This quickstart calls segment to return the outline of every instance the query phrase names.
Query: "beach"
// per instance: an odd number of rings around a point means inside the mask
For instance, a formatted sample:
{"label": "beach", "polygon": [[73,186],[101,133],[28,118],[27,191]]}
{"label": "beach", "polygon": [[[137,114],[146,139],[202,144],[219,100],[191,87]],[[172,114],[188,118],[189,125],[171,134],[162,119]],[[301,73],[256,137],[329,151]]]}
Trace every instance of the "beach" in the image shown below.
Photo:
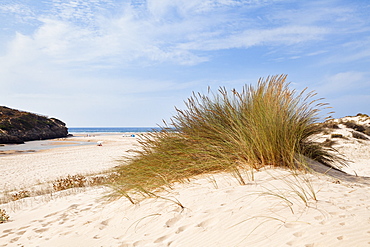
{"label": "beach", "polygon": [[[350,183],[319,174],[304,174],[294,175],[288,170],[268,167],[252,173],[247,171],[243,174],[244,184],[230,174],[222,173],[197,176],[185,183],[177,183],[158,194],[157,198],[148,198],[135,205],[125,198],[110,198],[111,188],[102,186],[77,188],[25,198],[0,205],[9,216],[10,221],[0,224],[0,246],[306,246],[370,246],[370,187],[359,183]],[[81,174],[85,175],[102,173],[124,162],[124,155],[133,155],[127,151],[138,148],[137,137],[124,137],[119,134],[106,134],[104,135],[75,137],[74,141],[92,142],[92,145],[83,145],[60,147],[29,153],[13,154],[0,157],[0,169],[2,194],[20,190],[48,187],[53,180],[71,175]],[[351,140],[354,143],[338,144],[342,152],[347,154],[353,160],[345,170],[364,177],[370,174],[370,145],[364,141]],[[95,144],[99,141],[103,142],[101,147]]]}
{"label": "beach", "polygon": [[[68,175],[97,173],[114,167],[119,164],[119,160],[123,159],[125,155],[129,155],[128,150],[135,148],[135,144],[137,143],[137,139],[128,137],[123,138],[121,134],[101,134],[99,135],[79,135],[64,140],[66,147],[53,148],[46,150],[41,150],[36,152],[4,156],[0,158],[1,170],[2,178],[0,182],[0,190],[17,190],[26,188],[33,185],[43,183],[57,179]],[[72,142],[78,142],[91,143],[91,145],[86,145],[68,146]],[[103,146],[96,146],[97,141],[103,141]],[[58,145],[63,146],[60,139]],[[55,142],[49,141],[52,146]]]}

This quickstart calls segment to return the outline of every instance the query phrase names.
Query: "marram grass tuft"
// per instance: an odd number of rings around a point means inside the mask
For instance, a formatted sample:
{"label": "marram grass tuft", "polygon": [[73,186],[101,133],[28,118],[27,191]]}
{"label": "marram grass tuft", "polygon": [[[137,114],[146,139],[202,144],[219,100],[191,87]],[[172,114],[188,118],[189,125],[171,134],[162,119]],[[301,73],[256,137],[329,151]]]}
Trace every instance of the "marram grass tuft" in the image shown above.
{"label": "marram grass tuft", "polygon": [[118,193],[132,199],[130,195],[138,193],[144,196],[150,196],[155,190],[164,186],[171,186],[172,182],[183,181],[195,175],[223,171],[228,171],[238,175],[240,169],[259,169],[265,166],[285,167],[293,170],[306,168],[305,157],[313,159],[329,166],[333,166],[337,158],[330,149],[312,141],[311,136],[322,131],[322,125],[317,123],[321,109],[326,108],[326,104],[321,103],[321,99],[314,99],[317,93],[303,91],[299,92],[289,89],[289,83],[286,83],[286,75],[269,77],[265,79],[261,78],[256,86],[246,85],[240,93],[233,89],[230,93],[224,88],[220,88],[216,94],[211,92],[207,95],[193,93],[187,101],[185,110],[176,109],[178,113],[171,120],[171,124],[158,132],[149,133],[140,140],[142,149],[126,164],[119,166],[116,170],[120,176],[113,185]]}

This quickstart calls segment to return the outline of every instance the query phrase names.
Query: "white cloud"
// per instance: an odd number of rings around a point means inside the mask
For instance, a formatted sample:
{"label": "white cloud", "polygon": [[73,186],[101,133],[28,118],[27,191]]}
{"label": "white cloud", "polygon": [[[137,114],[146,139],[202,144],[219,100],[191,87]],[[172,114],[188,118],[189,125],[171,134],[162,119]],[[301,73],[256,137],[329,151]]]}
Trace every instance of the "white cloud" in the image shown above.
{"label": "white cloud", "polygon": [[349,94],[355,91],[363,89],[370,91],[370,85],[369,74],[368,72],[352,71],[345,71],[347,72],[342,72],[327,76],[321,83],[322,84],[318,86],[317,91],[321,94],[327,95],[344,94]]}

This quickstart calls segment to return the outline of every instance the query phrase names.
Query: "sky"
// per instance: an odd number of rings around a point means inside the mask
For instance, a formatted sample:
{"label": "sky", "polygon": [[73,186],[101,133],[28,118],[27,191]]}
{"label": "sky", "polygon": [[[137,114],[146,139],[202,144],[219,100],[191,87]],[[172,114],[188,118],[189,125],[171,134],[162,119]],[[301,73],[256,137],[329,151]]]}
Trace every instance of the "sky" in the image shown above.
{"label": "sky", "polygon": [[185,102],[194,92],[207,94],[208,86],[215,92],[220,86],[239,91],[247,84],[255,85],[260,77],[287,74],[291,88],[302,90],[307,87],[332,106],[335,118],[360,113],[370,114],[370,1],[364,0],[127,0],[1,0],[0,5],[0,105],[58,118],[66,123],[68,127],[154,127],[176,115],[175,107],[185,109]]}

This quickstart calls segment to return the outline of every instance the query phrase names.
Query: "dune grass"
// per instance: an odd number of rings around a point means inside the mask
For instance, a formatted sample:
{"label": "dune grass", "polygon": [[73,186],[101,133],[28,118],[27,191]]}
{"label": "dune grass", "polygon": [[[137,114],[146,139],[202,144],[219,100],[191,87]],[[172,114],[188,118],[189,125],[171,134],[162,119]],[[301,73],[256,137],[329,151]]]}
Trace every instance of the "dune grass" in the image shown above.
{"label": "dune grass", "polygon": [[0,224],[3,223],[7,222],[9,220],[9,216],[7,215],[5,210],[1,209],[0,210]]}
{"label": "dune grass", "polygon": [[177,113],[161,131],[150,133],[140,139],[141,148],[128,164],[123,164],[116,169],[118,176],[113,185],[119,195],[125,196],[134,202],[130,195],[138,193],[144,196],[152,195],[153,190],[165,186],[170,186],[174,182],[182,182],[195,175],[224,171],[232,172],[243,183],[243,179],[240,173],[240,169],[257,170],[266,166],[284,167],[293,170],[306,169],[305,156],[330,166],[334,166],[333,161],[337,159],[330,149],[312,141],[311,136],[322,131],[322,125],[317,123],[320,111],[328,106],[319,99],[315,99],[316,93],[312,92],[291,90],[286,80],[287,75],[279,75],[260,79],[256,86],[246,85],[240,93],[233,89],[230,93],[224,88],[220,88],[217,93],[208,92],[208,95],[194,93],[187,101],[185,110],[176,109]]}

